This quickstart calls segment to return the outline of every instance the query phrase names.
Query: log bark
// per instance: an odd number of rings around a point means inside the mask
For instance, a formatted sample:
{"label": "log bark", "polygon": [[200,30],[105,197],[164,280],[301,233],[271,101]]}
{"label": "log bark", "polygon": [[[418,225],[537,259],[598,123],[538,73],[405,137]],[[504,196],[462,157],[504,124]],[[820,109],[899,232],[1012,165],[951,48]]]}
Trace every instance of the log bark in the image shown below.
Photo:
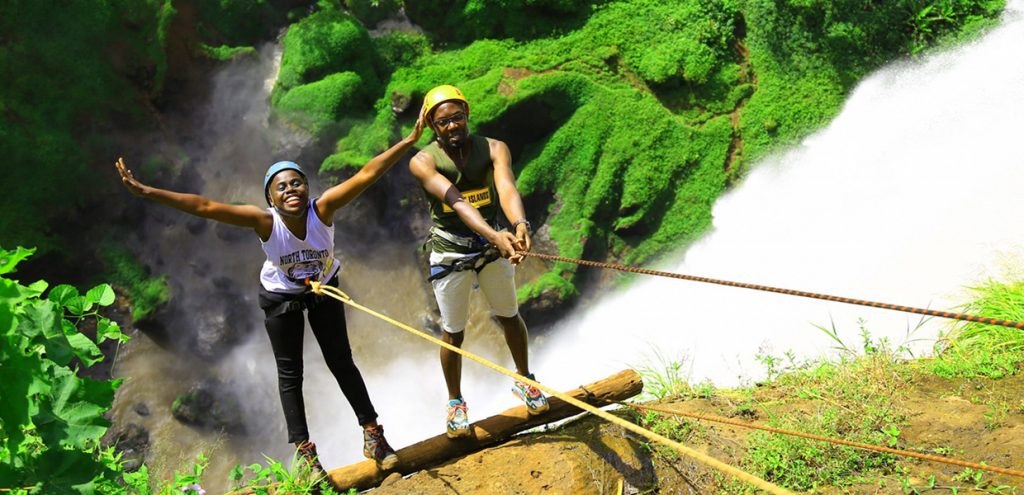
{"label": "log bark", "polygon": [[[453,440],[442,434],[398,450],[399,464],[392,471],[407,474],[477,451],[505,440],[519,432],[581,413],[581,410],[556,397],[549,397],[550,410],[540,416],[529,416],[525,405],[514,407],[494,416],[472,423],[470,436]],[[571,391],[566,394],[597,407],[607,406],[609,401],[625,400],[640,393],[643,385],[639,374],[632,370],[625,370],[607,378]],[[373,461],[369,460],[331,470],[327,473],[332,483],[341,490],[352,488],[365,489],[377,486],[388,472],[381,471]]]}

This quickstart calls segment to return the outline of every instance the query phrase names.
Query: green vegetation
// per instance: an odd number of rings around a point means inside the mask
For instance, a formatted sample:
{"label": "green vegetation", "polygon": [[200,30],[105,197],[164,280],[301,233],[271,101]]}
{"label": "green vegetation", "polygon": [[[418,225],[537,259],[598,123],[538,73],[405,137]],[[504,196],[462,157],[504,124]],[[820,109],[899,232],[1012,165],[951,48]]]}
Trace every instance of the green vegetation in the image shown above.
{"label": "green vegetation", "polygon": [[[128,341],[117,324],[98,312],[115,301],[115,293],[109,285],[101,284],[83,294],[70,285],[59,285],[48,289],[47,281],[38,281],[26,286],[11,278],[19,263],[32,255],[36,250],[20,248],[11,251],[0,248],[0,394],[4,399],[0,404],[0,490],[13,495],[45,494],[164,495],[202,493],[201,480],[208,461],[201,453],[190,468],[153,488],[145,464],[137,472],[125,472],[120,456],[112,447],[104,447],[99,443],[110,424],[104,416],[109,410],[121,380],[96,380],[78,376],[78,370],[91,367],[105,358],[98,345],[107,340]],[[267,468],[254,463],[248,469],[253,475],[243,483],[245,469],[237,467],[231,475],[236,486],[265,494],[272,485],[281,493],[312,493],[316,481],[310,477],[308,464],[291,459],[292,469],[284,468],[281,463],[268,458]],[[78,330],[87,325],[95,328],[95,338],[91,339]],[[323,495],[336,493],[325,486]]]}
{"label": "green vegetation", "polygon": [[[673,1],[635,0],[593,3],[572,1],[448,2],[405,0],[405,11],[426,35],[394,33],[370,39],[355,20],[327,5],[290,28],[274,102],[283,113],[303,116],[290,119],[324,138],[340,131],[337,153],[323,160],[322,171],[361,165],[411,125],[421,96],[437,83],[457,84],[470,99],[473,130],[509,142],[520,186],[538,223],[547,223],[560,255],[645,263],[695,239],[708,229],[712,202],[756,159],[784,144],[795,142],[833,117],[856,80],[888,60],[915,53],[947,36],[964,36],[990,24],[1003,6],[1003,0],[905,0],[881,4],[852,1],[785,0]],[[520,298],[547,293],[566,300],[578,294],[576,266],[558,263],[555,277],[545,277],[520,292]],[[341,88],[327,82],[351,71],[365,78]],[[328,85],[287,100],[281,95],[318,81]],[[412,111],[391,108],[394,101],[407,101]]]}
{"label": "green vegetation", "polygon": [[138,321],[147,317],[169,300],[170,294],[165,275],[154,277],[150,276],[147,269],[142,265],[123,247],[108,243],[100,252],[101,261],[106,265],[106,270],[114,284],[127,290],[131,303],[133,320]]}
{"label": "green vegetation", "polygon": [[115,114],[123,125],[135,124],[142,114],[131,96],[138,91],[155,95],[162,88],[166,67],[163,51],[167,26],[174,13],[169,0],[115,0],[61,4],[58,16],[52,2],[17,0],[0,5],[0,62],[6,82],[0,86],[0,150],[6,161],[4,182],[13,188],[0,216],[0,239],[19,244],[42,246],[43,252],[67,247],[47,226],[62,219],[58,214],[79,208],[90,199],[81,192],[97,186],[99,180],[90,173],[91,151],[106,143],[104,134],[110,130]]}
{"label": "green vegetation", "polygon": [[[933,371],[940,376],[951,377],[978,377],[999,378],[1017,373],[1024,362],[1024,331],[1000,326],[968,323],[959,327],[946,339],[940,342],[943,347],[938,357],[931,364]],[[962,308],[963,313],[983,315],[993,318],[1024,322],[1024,280],[1004,282],[993,280],[972,289],[975,299]]]}
{"label": "green vegetation", "polygon": [[[245,467],[238,465],[232,470],[229,476],[237,492],[256,495],[266,495],[274,493],[303,494],[338,495],[337,491],[326,481],[318,481],[313,477],[310,465],[294,456],[291,460],[289,468],[280,462],[265,456],[266,462],[265,466],[258,463]],[[345,495],[354,495],[358,492],[354,489],[347,490]]]}
{"label": "green vegetation", "polygon": [[[116,324],[98,313],[99,307],[111,305],[116,296],[109,285],[100,285],[82,295],[72,286],[59,285],[49,290],[45,280],[25,286],[10,278],[19,263],[35,251],[21,248],[11,251],[0,248],[0,394],[4,398],[0,406],[0,486],[13,489],[13,493],[125,493],[118,483],[121,473],[119,458],[112,449],[100,447],[99,441],[110,423],[102,416],[109,409],[120,381],[95,380],[77,376],[76,369],[90,367],[104,358],[97,345],[108,339],[127,341]],[[87,320],[96,323],[95,341],[80,333],[78,329]]]}
{"label": "green vegetation", "polygon": [[[962,453],[948,448],[909,444],[903,435],[910,422],[903,405],[915,383],[935,384],[932,374],[952,380],[947,387],[979,407],[977,422],[989,431],[1006,427],[1024,408],[1015,386],[996,392],[995,380],[1018,374],[1024,367],[1024,334],[1018,330],[972,323],[958,326],[951,335],[941,339],[936,357],[915,358],[907,346],[916,329],[910,329],[905,343],[873,338],[862,320],[859,344],[842,342],[834,328],[818,327],[836,342],[837,359],[801,362],[789,351],[782,356],[758,355],[768,378],[756,387],[735,390],[705,391],[687,380],[681,361],[667,359],[655,350],[655,362],[636,367],[643,377],[647,398],[670,402],[706,398],[723,410],[722,416],[752,418],[766,426],[877,445],[962,458]],[[974,490],[990,493],[1016,493],[1012,488],[993,482],[991,474],[967,468],[941,483],[932,475],[912,477],[918,465],[896,456],[773,433],[751,431],[734,462],[745,471],[786,488],[802,492],[844,493],[852,487],[876,486],[884,492],[899,484],[903,493],[926,493],[930,490]],[[962,308],[964,312],[1018,321],[1024,321],[1024,281],[1017,278],[1006,281],[991,280],[972,289],[975,298]],[[704,431],[697,425],[662,414],[645,411],[632,413],[637,422],[677,440],[702,441],[692,433]],[[721,494],[753,493],[749,485],[722,476],[717,483]],[[661,462],[672,462],[676,457],[663,449],[654,449]],[[916,400],[933,401],[934,385],[918,385],[928,391]],[[721,444],[721,439],[711,439],[709,445]]]}

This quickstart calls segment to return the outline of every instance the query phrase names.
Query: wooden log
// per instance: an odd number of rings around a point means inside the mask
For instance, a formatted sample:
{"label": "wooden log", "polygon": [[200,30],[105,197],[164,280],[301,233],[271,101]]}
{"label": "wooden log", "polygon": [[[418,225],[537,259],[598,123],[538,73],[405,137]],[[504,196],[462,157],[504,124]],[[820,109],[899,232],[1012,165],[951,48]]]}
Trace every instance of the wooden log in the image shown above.
{"label": "wooden log", "polygon": [[[529,416],[525,405],[520,405],[488,418],[471,423],[471,436],[457,439],[449,439],[444,433],[398,450],[399,464],[390,472],[411,473],[474,452],[507,439],[515,434],[534,427],[564,419],[583,411],[556,397],[549,397],[550,410],[540,416]],[[607,378],[566,393],[572,397],[598,407],[607,406],[608,402],[624,400],[640,393],[643,385],[639,374],[632,370],[625,370]],[[363,489],[377,486],[387,473],[380,470],[373,461],[368,460],[328,471],[328,475],[332,483],[339,489],[346,490],[350,488]]]}

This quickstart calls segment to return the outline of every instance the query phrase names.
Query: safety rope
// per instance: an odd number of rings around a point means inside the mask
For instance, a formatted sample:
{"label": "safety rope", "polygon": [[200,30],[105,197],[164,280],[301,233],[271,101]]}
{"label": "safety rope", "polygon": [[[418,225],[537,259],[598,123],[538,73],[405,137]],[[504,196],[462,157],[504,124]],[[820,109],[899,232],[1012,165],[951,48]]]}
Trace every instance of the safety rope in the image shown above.
{"label": "safety rope", "polygon": [[743,421],[717,416],[692,413],[676,410],[619,401],[604,401],[610,404],[618,404],[637,409],[648,410],[695,419],[721,423],[744,428],[755,429],[774,433],[799,437],[868,450],[887,453],[964,467],[1024,478],[1024,471],[991,466],[933,455],[857,442],[771,427]]}
{"label": "safety rope", "polygon": [[635,273],[649,275],[749,289],[858,305],[944,318],[1008,327],[1018,329],[1024,329],[1024,322],[992,318],[960,313],[919,308],[809,292],[696,276],[620,265],[609,263],[563,257],[531,252],[519,252],[515,254],[550,260]]}
{"label": "safety rope", "polygon": [[591,413],[623,428],[674,449],[684,455],[701,463],[719,470],[769,493],[781,495],[790,495],[794,493],[736,468],[707,455],[592,406],[571,396],[555,390],[460,348],[452,345],[355,302],[346,294],[338,288],[316,282],[310,282],[313,292],[319,295],[326,295],[409,332],[419,337],[466,357],[500,373],[537,388],[551,396],[556,397],[580,409]]}

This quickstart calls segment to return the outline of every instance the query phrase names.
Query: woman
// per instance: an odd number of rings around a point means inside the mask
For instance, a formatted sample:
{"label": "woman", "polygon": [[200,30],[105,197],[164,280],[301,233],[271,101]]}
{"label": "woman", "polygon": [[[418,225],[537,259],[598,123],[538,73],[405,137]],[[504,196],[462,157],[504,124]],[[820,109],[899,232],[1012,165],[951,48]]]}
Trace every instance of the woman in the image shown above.
{"label": "woman", "polygon": [[380,177],[419,140],[424,124],[421,117],[407,137],[368,162],[351,178],[325,191],[321,196],[311,199],[305,174],[294,162],[277,162],[269,168],[264,179],[264,192],[269,208],[221,203],[198,195],[174,192],[145,185],[139,182],[121,159],[115,164],[125,186],[134,194],[197,216],[255,230],[267,256],[262,268],[259,302],[266,315],[265,323],[277,364],[280,395],[288,431],[288,441],[295,444],[298,451],[320,474],[324,471],[318,460],[315,445],[309,438],[302,394],[302,344],[304,329],[303,315],[305,311],[329,369],[335,377],[364,430],[364,456],[374,460],[383,469],[393,468],[399,459],[384,437],[361,375],[353,361],[347,335],[343,304],[331,298],[313,295],[308,288],[309,280],[324,281],[337,287],[338,260],[334,257],[334,233],[333,218],[336,211],[350,202]]}

